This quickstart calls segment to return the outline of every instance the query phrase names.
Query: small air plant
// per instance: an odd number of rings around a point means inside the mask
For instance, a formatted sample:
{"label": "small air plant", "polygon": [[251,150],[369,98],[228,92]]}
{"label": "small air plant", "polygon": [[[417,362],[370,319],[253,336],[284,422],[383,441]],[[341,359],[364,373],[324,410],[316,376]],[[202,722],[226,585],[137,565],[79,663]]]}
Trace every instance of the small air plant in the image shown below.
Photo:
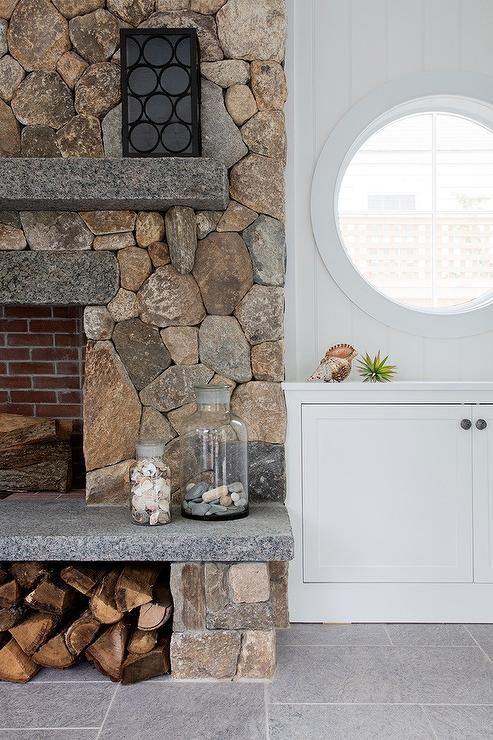
{"label": "small air plant", "polygon": [[393,379],[397,369],[398,368],[394,365],[387,364],[388,355],[382,359],[379,350],[375,357],[371,357],[367,352],[358,363],[358,371],[364,382],[391,382]]}

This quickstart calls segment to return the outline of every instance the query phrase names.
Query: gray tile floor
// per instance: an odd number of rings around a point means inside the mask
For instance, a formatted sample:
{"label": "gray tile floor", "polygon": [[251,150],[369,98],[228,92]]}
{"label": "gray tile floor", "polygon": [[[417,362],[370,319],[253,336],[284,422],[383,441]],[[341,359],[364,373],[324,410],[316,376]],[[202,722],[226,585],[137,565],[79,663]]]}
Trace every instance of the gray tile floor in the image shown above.
{"label": "gray tile floor", "polygon": [[127,687],[115,686],[86,664],[65,672],[43,671],[27,686],[0,684],[0,740],[141,740],[304,740],[389,738],[399,740],[426,738],[493,738],[493,625],[296,625],[279,633],[279,668],[273,682],[180,682],[163,679]]}

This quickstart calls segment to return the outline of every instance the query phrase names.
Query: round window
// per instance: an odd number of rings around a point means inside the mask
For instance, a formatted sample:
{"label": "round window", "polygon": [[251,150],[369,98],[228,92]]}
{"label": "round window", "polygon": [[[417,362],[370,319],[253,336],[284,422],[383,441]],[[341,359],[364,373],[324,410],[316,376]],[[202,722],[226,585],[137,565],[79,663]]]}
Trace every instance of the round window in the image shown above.
{"label": "round window", "polygon": [[451,337],[473,335],[493,330],[493,94],[492,79],[466,73],[457,76],[444,73],[436,76],[420,75],[405,82],[389,83],[355,104],[333,129],[321,152],[313,178],[311,201],[313,231],[319,251],[333,279],[352,301],[370,315],[389,326],[422,336]]}
{"label": "round window", "polygon": [[371,286],[392,300],[410,307],[430,311],[449,311],[490,297],[493,289],[493,131],[468,118],[443,112],[424,112],[400,118],[384,126],[373,134],[357,149],[342,177],[337,198],[337,224],[343,245],[354,266]]}

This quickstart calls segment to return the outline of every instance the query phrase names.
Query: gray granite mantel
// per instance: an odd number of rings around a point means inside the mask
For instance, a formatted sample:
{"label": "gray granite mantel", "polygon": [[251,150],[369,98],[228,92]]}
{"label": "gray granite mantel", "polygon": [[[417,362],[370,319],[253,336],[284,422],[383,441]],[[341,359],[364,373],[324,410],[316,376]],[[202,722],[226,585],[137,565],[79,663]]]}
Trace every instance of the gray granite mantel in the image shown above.
{"label": "gray granite mantel", "polygon": [[183,518],[176,511],[171,524],[155,527],[141,527],[131,524],[128,510],[123,507],[98,506],[90,507],[80,500],[54,501],[14,500],[7,498],[0,502],[0,561],[24,560],[39,561],[202,561],[235,562],[244,561],[262,562],[291,560],[294,554],[294,542],[286,507],[279,503],[254,504],[248,517],[234,521],[195,521]]}
{"label": "gray granite mantel", "polygon": [[205,158],[137,158],[104,159],[64,158],[0,158],[0,210],[116,210],[123,209],[163,211],[173,205],[189,206],[201,210],[224,210],[228,202],[229,185],[226,167],[216,160]]}

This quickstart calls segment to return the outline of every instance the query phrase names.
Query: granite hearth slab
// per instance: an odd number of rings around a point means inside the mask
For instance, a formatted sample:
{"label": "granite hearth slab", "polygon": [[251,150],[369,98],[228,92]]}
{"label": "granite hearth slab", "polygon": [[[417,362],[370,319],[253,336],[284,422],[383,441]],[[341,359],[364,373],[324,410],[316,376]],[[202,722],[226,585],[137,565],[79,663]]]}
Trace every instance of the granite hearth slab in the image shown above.
{"label": "granite hearth slab", "polygon": [[252,505],[250,516],[235,521],[219,522],[215,521],[207,522],[183,519],[177,510],[170,525],[151,527],[141,527],[131,524],[126,507],[88,506],[82,501],[74,500],[41,501],[13,500],[8,498],[0,501],[0,560],[99,561],[210,561],[230,562],[247,561],[260,562],[290,560],[293,556],[293,537],[286,507],[278,502]]}
{"label": "granite hearth slab", "polygon": [[0,304],[22,304],[95,305],[108,303],[116,294],[119,284],[119,270],[117,260],[113,253],[105,251],[98,252],[90,251],[76,252],[26,251],[16,252],[0,251]]}
{"label": "granite hearth slab", "polygon": [[206,158],[122,158],[118,159],[50,158],[0,158],[0,209],[39,210],[110,210],[126,209],[163,211],[173,205],[183,205],[202,210],[218,210],[227,208],[229,187],[226,168],[220,162]]}

